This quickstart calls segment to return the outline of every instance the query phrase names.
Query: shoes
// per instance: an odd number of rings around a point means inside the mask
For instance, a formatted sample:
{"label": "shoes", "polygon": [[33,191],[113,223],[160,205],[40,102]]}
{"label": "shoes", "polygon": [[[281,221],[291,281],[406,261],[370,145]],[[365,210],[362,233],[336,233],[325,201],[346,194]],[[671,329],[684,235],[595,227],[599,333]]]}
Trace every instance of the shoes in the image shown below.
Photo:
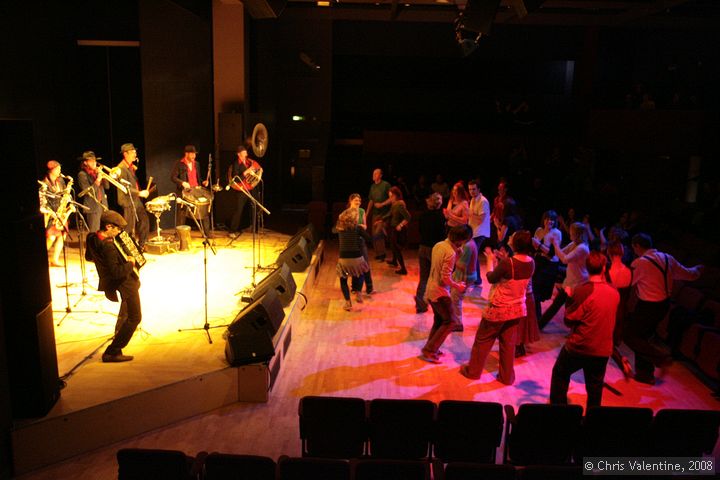
{"label": "shoes", "polygon": [[362,294],[361,292],[355,292],[355,298],[357,303],[363,303],[363,299]]}
{"label": "shoes", "polygon": [[480,376],[474,376],[469,373],[469,366],[467,365],[462,365],[460,368],[459,373],[463,376],[469,379],[474,380],[480,379]]}
{"label": "shoes", "polygon": [[622,372],[626,381],[631,381],[629,380],[633,378],[633,374],[632,367],[628,358],[623,356],[621,359],[621,364]]}
{"label": "shoes", "polygon": [[384,254],[379,255],[375,256],[375,260],[381,261],[381,262],[385,261],[386,255]]}
{"label": "shoes", "polygon": [[441,362],[438,354],[433,354],[429,352],[423,352],[418,358],[426,362],[436,364],[440,364]]}
{"label": "shoes", "polygon": [[464,326],[461,324],[457,325],[455,325],[451,328],[451,332],[463,332],[464,330]]}
{"label": "shoes", "polygon": [[394,260],[390,260],[386,261],[387,264],[391,266],[397,267],[398,265],[398,264],[397,260],[393,259]]}
{"label": "shoes", "polygon": [[416,314],[425,313],[429,310],[428,309],[427,307],[421,308],[417,308],[416,306]]}
{"label": "shoes", "polygon": [[118,354],[114,354],[104,353],[102,356],[102,363],[115,363],[131,361],[134,357],[130,355],[123,355],[122,353]]}
{"label": "shoes", "polygon": [[635,381],[641,383],[649,385],[655,385],[656,381],[656,380],[653,376],[638,375],[637,372],[634,376]]}
{"label": "shoes", "polygon": [[63,264],[52,261],[50,263],[49,261],[49,266],[52,267],[58,267],[62,268],[64,266]]}
{"label": "shoes", "polygon": [[401,275],[407,275],[408,272],[407,271],[405,268],[403,268],[396,270],[395,273]]}
{"label": "shoes", "polygon": [[515,358],[517,358],[522,357],[526,355],[526,351],[524,345],[522,344],[518,344],[515,348]]}
{"label": "shoes", "polygon": [[370,290],[366,290],[366,295],[369,297],[373,295],[374,291],[374,289],[368,289]]}
{"label": "shoes", "polygon": [[352,304],[350,300],[346,300],[343,306],[343,309],[347,311],[351,311],[352,309]]}

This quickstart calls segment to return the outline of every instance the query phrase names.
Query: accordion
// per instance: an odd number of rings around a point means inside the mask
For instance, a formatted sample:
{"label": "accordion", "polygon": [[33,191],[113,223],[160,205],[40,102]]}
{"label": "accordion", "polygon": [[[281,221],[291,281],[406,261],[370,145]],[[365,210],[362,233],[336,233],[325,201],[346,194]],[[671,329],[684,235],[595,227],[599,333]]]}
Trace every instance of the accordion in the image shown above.
{"label": "accordion", "polygon": [[143,267],[147,262],[134,239],[123,230],[118,235],[114,237],[115,244],[121,254],[126,260],[129,258],[134,258],[135,262],[134,269],[135,273],[139,275],[139,269]]}

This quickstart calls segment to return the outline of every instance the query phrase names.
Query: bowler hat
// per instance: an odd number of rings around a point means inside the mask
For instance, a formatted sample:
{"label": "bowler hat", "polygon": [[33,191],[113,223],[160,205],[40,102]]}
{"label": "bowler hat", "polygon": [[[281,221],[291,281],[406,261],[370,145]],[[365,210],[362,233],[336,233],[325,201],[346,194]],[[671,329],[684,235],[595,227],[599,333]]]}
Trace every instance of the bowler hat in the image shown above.
{"label": "bowler hat", "polygon": [[137,150],[136,149],[132,143],[126,143],[121,146],[121,153],[124,153],[128,151],[135,150]]}

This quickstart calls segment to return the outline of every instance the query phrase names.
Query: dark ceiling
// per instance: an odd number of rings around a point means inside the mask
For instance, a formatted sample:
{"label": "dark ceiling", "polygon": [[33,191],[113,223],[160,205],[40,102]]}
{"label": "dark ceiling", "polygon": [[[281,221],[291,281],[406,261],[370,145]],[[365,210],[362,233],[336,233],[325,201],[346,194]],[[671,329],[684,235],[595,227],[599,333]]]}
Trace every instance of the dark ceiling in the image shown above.
{"label": "dark ceiling", "polygon": [[[586,26],[652,28],[687,28],[694,29],[717,28],[720,22],[720,1],[716,0],[502,0],[469,0],[469,6],[491,3],[497,6],[494,24]],[[452,21],[459,11],[465,9],[467,0],[331,0],[324,2],[316,0],[288,0],[285,12],[299,13],[298,10],[312,8],[317,15],[317,9],[325,9],[327,16],[335,19],[354,20],[431,21]]]}

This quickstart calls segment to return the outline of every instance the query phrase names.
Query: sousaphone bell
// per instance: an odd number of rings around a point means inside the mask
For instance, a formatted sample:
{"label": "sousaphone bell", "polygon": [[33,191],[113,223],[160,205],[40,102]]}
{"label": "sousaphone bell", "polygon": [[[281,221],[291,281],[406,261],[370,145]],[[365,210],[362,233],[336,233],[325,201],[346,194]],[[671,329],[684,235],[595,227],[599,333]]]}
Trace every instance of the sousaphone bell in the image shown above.
{"label": "sousaphone bell", "polygon": [[254,126],[251,139],[251,147],[253,152],[256,157],[260,158],[264,156],[266,152],[268,145],[268,132],[266,127],[261,123],[259,123]]}

